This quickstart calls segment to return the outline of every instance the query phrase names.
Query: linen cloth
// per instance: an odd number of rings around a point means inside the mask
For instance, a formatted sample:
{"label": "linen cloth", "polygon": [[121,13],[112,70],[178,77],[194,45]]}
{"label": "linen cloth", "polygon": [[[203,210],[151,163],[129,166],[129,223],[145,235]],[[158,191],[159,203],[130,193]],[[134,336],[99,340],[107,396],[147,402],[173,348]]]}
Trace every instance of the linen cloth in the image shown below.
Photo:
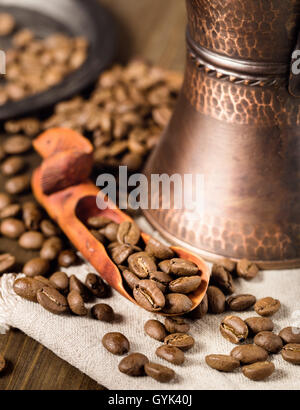
{"label": "linen cloth", "polygon": [[[151,318],[164,319],[160,316],[152,314],[136,306],[113,290],[111,298],[96,301],[88,306],[101,302],[110,304],[117,315],[117,320],[111,324],[98,321],[89,317],[79,317],[68,315],[56,316],[45,310],[39,305],[22,299],[13,292],[14,274],[9,274],[0,277],[0,332],[8,331],[10,326],[17,328],[44,345],[60,357],[109,389],[122,390],[141,390],[145,389],[156,390],[165,389],[172,390],[185,389],[189,390],[244,389],[250,390],[279,389],[296,390],[300,388],[300,367],[285,362],[280,354],[271,356],[277,370],[264,382],[253,382],[244,377],[240,369],[232,373],[222,373],[208,367],[205,362],[205,356],[213,353],[228,354],[235,346],[221,336],[219,329],[220,322],[227,313],[220,315],[207,315],[203,319],[191,323],[191,334],[196,340],[195,346],[185,354],[186,360],[182,366],[175,366],[157,357],[154,350],[161,344],[145,334],[143,328],[145,322]],[[275,333],[287,326],[300,326],[300,269],[293,270],[260,272],[257,278],[249,282],[241,280],[237,282],[237,293],[250,293],[258,298],[271,296],[280,300],[283,306],[272,318],[275,324]],[[122,357],[112,355],[103,348],[101,341],[104,334],[113,331],[118,331],[126,335],[130,342],[130,352],[142,352],[151,360],[173,368],[177,374],[175,380],[167,384],[160,383],[149,377],[133,378],[119,372],[118,365]],[[69,275],[74,274],[83,281],[87,273],[95,271],[92,267],[86,263],[63,270]],[[236,314],[242,318],[257,316],[254,310]],[[151,230],[143,218],[138,221],[147,232]]]}

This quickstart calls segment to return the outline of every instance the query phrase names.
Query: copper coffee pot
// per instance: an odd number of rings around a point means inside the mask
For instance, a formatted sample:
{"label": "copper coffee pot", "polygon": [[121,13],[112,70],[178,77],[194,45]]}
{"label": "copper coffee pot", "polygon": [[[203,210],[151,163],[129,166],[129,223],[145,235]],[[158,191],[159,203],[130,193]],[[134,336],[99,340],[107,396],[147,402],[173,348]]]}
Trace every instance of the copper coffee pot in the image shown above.
{"label": "copper coffee pot", "polygon": [[299,80],[291,72],[291,60],[297,41],[300,19],[300,0],[187,0],[188,21],[187,38],[187,59],[184,83],[175,112],[157,147],[150,157],[145,169],[148,178],[153,174],[204,174],[204,215],[200,218],[191,221],[191,214],[185,210],[149,209],[144,213],[152,225],[171,242],[185,246],[195,250],[207,259],[215,261],[224,256],[238,260],[245,257],[257,262],[262,269],[300,267],[300,117]]}

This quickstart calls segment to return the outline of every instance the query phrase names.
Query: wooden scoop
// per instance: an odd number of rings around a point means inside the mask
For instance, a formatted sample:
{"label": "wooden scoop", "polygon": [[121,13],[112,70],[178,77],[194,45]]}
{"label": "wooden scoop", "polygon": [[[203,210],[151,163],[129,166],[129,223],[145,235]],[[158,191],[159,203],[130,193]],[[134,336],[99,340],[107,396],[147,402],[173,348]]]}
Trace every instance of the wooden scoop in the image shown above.
{"label": "wooden scoop", "polygon": [[[35,197],[46,210],[53,220],[55,220],[73,244],[97,271],[104,280],[121,294],[132,302],[137,304],[133,297],[127,292],[124,286],[121,274],[118,268],[113,262],[107,253],[104,246],[91,234],[85,224],[89,217],[101,215],[107,217],[116,223],[120,223],[126,220],[131,221],[130,217],[117,208],[88,178],[88,173],[92,166],[92,147],[89,141],[79,134],[71,130],[63,128],[59,129],[51,129],[40,135],[33,143],[35,149],[45,159],[40,167],[35,170],[32,179],[32,186]],[[193,303],[191,311],[199,305],[206,293],[209,280],[209,269],[205,262],[199,257],[189,251],[179,247],[171,247],[177,256],[193,262],[198,266],[202,280],[198,289],[189,295]],[[105,210],[98,209],[96,202],[96,196],[98,201],[106,201],[108,206]],[[142,238],[146,245],[150,238],[149,234],[141,233]],[[177,316],[159,312],[166,316]],[[81,168],[82,172],[78,172]]]}

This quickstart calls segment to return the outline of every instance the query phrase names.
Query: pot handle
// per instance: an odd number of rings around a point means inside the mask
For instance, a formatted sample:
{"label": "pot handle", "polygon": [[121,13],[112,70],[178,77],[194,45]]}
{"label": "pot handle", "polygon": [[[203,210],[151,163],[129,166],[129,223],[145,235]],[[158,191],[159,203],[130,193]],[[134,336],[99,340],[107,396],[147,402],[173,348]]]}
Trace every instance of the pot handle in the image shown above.
{"label": "pot handle", "polygon": [[292,54],[291,63],[290,73],[289,78],[289,84],[288,88],[291,95],[297,98],[300,98],[300,32],[299,30],[298,35],[297,42],[294,50]]}

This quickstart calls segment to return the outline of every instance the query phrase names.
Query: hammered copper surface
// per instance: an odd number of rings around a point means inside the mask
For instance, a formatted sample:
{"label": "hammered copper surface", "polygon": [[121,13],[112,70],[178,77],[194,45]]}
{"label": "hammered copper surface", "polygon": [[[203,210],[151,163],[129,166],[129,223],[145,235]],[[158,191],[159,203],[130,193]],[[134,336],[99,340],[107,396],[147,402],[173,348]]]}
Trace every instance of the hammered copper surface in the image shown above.
{"label": "hammered copper surface", "polygon": [[264,268],[300,266],[300,100],[288,93],[288,85],[290,61],[298,34],[295,30],[299,24],[300,1],[290,0],[284,2],[275,0],[260,1],[231,0],[223,1],[187,0],[189,24],[187,37],[188,43],[187,61],[184,85],[176,109],[169,125],[146,167],[146,174],[156,173],[203,174],[205,179],[204,192],[205,209],[203,214],[195,219],[191,213],[185,210],[149,210],[145,213],[150,222],[170,240],[198,249],[202,255],[214,260],[223,255],[236,259],[247,257],[256,261]]}

